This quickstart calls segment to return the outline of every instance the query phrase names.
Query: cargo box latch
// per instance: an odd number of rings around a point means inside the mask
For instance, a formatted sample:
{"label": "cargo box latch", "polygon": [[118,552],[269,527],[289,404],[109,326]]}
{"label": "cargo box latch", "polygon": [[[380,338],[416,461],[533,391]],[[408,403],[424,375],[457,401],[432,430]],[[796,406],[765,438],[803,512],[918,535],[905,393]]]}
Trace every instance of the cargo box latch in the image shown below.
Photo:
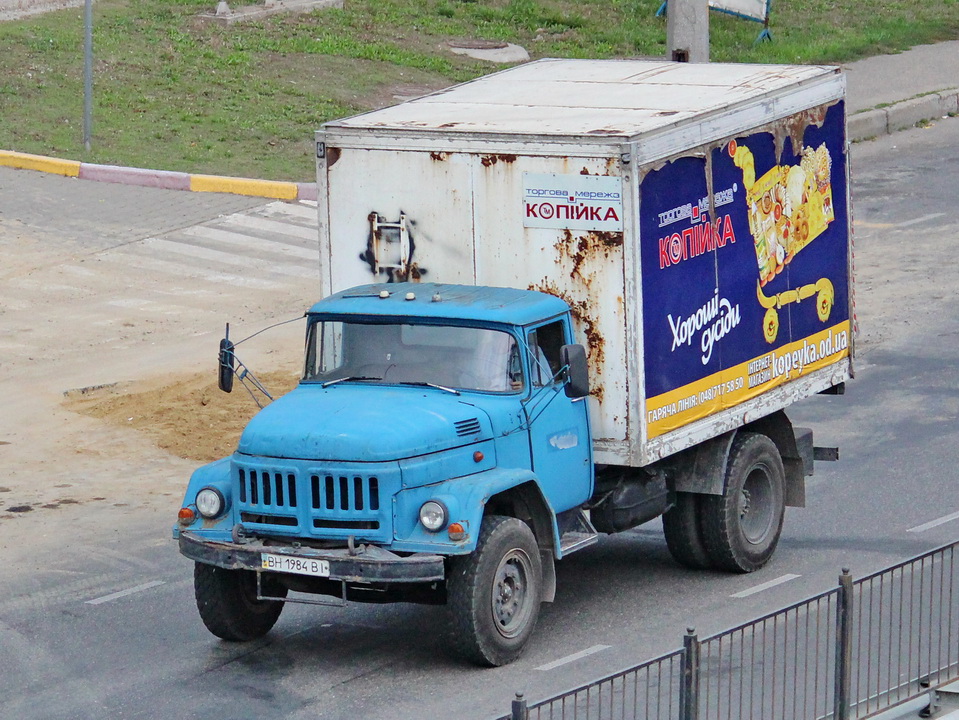
{"label": "cargo box latch", "polygon": [[385,271],[390,272],[395,277],[405,278],[408,273],[412,250],[406,214],[400,213],[398,221],[393,222],[387,221],[375,212],[371,212],[369,218],[371,228],[368,254],[373,254],[371,258],[374,274],[378,275]]}

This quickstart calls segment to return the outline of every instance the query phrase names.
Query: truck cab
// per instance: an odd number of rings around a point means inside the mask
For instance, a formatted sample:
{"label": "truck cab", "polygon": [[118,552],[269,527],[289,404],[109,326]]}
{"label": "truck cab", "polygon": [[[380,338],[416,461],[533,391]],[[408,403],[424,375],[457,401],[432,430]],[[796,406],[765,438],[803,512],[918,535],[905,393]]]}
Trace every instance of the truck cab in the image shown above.
{"label": "truck cab", "polygon": [[402,600],[449,604],[461,653],[482,664],[500,665],[516,657],[533,629],[541,600],[553,599],[553,560],[597,537],[581,508],[593,496],[594,476],[584,349],[574,344],[569,305],[545,293],[513,289],[421,283],[386,283],[353,288],[319,301],[307,314],[305,365],[299,386],[260,411],[244,430],[236,452],[193,473],[175,531],[182,553],[195,561],[195,588],[201,617],[212,633],[228,640],[249,640],[270,630],[291,591],[332,596],[335,602]]}

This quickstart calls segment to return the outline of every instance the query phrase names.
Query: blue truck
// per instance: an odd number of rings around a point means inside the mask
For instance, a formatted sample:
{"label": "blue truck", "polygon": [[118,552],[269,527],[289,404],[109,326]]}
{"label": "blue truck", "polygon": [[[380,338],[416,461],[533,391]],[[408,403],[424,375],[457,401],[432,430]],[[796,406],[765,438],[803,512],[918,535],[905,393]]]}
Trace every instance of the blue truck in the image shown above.
{"label": "blue truck", "polygon": [[[229,641],[251,640],[270,632],[286,602],[414,602],[447,605],[453,647],[466,659],[488,667],[510,663],[525,649],[542,604],[557,596],[555,562],[612,534],[661,517],[666,543],[675,560],[688,567],[751,572],[764,566],[776,549],[787,506],[802,506],[814,460],[836,459],[836,449],[814,447],[811,430],[794,427],[785,412],[792,403],[818,393],[840,394],[853,371],[853,312],[844,81],[836,68],[553,60],[534,62],[390,108],[326,124],[316,135],[321,299],[307,312],[305,365],[299,386],[262,409],[246,427],[234,454],[195,471],[173,532],[182,554],[195,561],[195,593],[200,616],[212,634]],[[220,386],[230,391],[235,374],[247,379],[228,337],[219,348]]]}

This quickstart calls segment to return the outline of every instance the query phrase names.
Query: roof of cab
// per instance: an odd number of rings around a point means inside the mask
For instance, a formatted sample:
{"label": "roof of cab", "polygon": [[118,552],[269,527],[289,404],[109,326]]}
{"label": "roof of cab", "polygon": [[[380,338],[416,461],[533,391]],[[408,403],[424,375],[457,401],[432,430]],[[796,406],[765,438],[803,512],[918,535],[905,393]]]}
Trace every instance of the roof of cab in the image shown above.
{"label": "roof of cab", "polygon": [[551,318],[568,311],[569,307],[564,301],[554,296],[535,291],[493,287],[444,284],[403,282],[365,285],[339,292],[316,303],[310,310],[310,314],[327,314],[392,317],[412,316],[425,318],[474,321],[524,325]]}

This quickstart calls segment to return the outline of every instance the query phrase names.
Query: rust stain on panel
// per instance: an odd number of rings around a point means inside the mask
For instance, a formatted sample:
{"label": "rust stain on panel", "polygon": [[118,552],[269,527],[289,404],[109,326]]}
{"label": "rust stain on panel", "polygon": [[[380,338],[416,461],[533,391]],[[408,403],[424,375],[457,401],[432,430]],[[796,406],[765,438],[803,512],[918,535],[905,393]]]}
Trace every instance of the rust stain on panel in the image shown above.
{"label": "rust stain on panel", "polygon": [[508,164],[514,163],[517,159],[517,155],[513,154],[489,154],[491,155],[486,155],[481,158],[481,164],[485,167],[490,167],[500,162]]}
{"label": "rust stain on panel", "polygon": [[768,128],[772,133],[775,139],[777,163],[781,163],[782,154],[784,150],[785,141],[787,137],[791,140],[793,154],[799,154],[803,147],[803,142],[806,129],[810,126],[822,127],[828,106],[821,106],[800,112],[773,123]]}
{"label": "rust stain on panel", "polygon": [[580,175],[592,175],[609,177],[614,176],[619,177],[619,159],[614,157],[607,157],[605,160],[605,171],[592,173],[585,165],[579,172]]}
{"label": "rust stain on panel", "polygon": [[[601,377],[600,369],[605,359],[605,340],[597,328],[597,322],[589,315],[590,303],[586,300],[577,300],[568,292],[559,288],[555,283],[545,278],[538,283],[529,284],[528,289],[537,291],[552,295],[561,299],[569,305],[573,319],[577,326],[581,328],[586,338],[588,362],[593,378]],[[589,391],[601,404],[604,396],[604,386],[595,383]]]}
{"label": "rust stain on panel", "polygon": [[572,280],[578,277],[589,287],[590,280],[583,271],[584,265],[593,260],[598,259],[608,260],[612,252],[621,250],[624,240],[623,232],[590,231],[582,235],[575,236],[567,228],[556,243],[554,247],[560,257],[568,258],[573,263],[569,275]]}

